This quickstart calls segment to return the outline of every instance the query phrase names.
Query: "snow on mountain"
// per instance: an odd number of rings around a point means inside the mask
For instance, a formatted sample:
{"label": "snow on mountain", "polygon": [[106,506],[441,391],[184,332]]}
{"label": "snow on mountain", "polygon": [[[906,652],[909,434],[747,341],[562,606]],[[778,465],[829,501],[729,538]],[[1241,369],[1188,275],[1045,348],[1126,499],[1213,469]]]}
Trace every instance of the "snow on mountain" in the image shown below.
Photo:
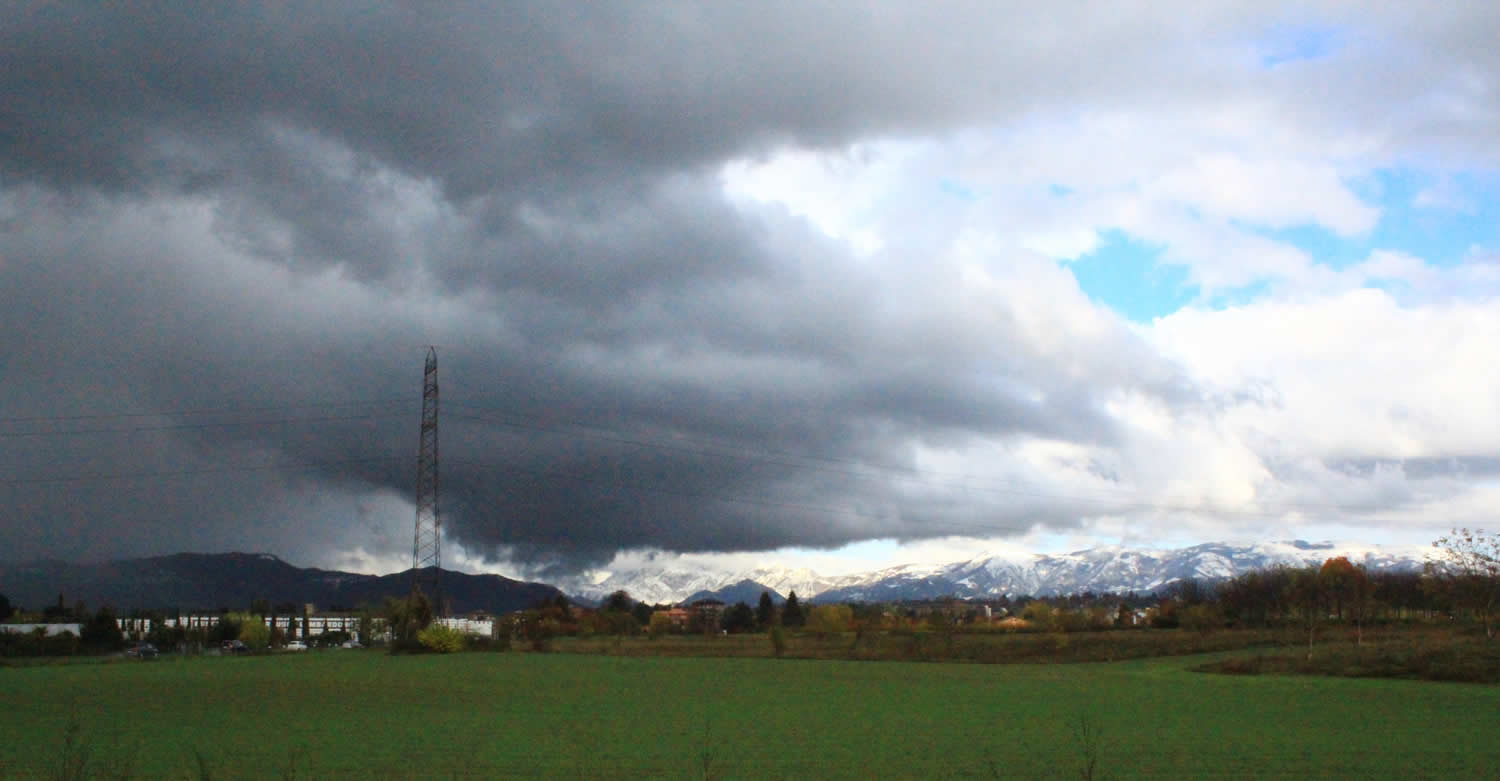
{"label": "snow on mountain", "polygon": [[1210,543],[1179,549],[1157,549],[1108,546],[1061,554],[982,554],[971,559],[939,565],[903,565],[866,573],[826,577],[807,569],[767,567],[730,571],[664,566],[612,572],[601,578],[556,584],[564,591],[595,602],[622,588],[638,599],[653,603],[674,603],[698,592],[719,590],[747,579],[784,595],[795,591],[800,599],[830,602],[928,599],[954,595],[963,598],[1024,595],[1045,596],[1091,591],[1098,593],[1150,592],[1182,579],[1223,579],[1254,570],[1282,566],[1298,567],[1317,564],[1333,556],[1344,556],[1372,571],[1420,569],[1428,549],[1424,546],[1339,545],[1296,540],[1245,545]]}

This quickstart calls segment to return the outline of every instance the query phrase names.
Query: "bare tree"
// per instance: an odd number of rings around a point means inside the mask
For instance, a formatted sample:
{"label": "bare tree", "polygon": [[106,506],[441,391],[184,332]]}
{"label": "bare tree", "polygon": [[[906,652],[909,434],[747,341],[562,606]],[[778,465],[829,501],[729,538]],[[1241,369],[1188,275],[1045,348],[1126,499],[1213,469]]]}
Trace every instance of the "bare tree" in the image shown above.
{"label": "bare tree", "polygon": [[1426,562],[1426,572],[1433,582],[1447,593],[1455,606],[1467,610],[1484,625],[1487,638],[1493,639],[1495,610],[1500,601],[1500,536],[1480,529],[1460,528],[1432,543],[1437,553]]}

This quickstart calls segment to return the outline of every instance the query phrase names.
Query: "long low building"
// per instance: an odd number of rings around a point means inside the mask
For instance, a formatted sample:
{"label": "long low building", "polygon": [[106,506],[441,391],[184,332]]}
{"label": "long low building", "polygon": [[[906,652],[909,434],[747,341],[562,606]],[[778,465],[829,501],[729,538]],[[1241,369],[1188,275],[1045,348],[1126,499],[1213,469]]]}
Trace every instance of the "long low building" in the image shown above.
{"label": "long low building", "polygon": [[0,632],[19,634],[29,634],[39,629],[43,630],[46,636],[53,636],[69,632],[75,635],[80,635],[81,625],[77,623],[5,623],[0,625]]}

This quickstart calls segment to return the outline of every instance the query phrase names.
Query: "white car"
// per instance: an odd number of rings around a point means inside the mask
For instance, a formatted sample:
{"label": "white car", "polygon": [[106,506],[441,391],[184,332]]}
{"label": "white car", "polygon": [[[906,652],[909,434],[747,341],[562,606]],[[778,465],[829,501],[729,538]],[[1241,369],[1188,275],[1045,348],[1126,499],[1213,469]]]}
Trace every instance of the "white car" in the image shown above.
{"label": "white car", "polygon": [[284,649],[288,651],[305,651],[309,648],[304,642],[297,640],[286,642]]}

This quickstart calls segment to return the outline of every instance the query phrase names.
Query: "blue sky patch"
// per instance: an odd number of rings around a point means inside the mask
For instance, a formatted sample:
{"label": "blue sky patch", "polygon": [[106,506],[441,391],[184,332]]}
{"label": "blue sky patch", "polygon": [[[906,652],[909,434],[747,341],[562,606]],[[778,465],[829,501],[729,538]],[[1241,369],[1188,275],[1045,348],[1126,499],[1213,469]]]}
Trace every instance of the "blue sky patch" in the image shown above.
{"label": "blue sky patch", "polygon": [[1344,32],[1341,28],[1312,26],[1278,27],[1261,44],[1261,63],[1263,67],[1272,68],[1289,63],[1325,58],[1342,47]]}
{"label": "blue sky patch", "polygon": [[1131,320],[1144,323],[1176,311],[1192,301],[1197,295],[1197,286],[1187,284],[1188,273],[1182,266],[1158,264],[1163,248],[1136,240],[1120,230],[1101,231],[1102,243],[1098,249],[1065,264],[1070,269],[1082,290],[1094,301],[1107,306]]}
{"label": "blue sky patch", "polygon": [[938,181],[938,187],[940,191],[948,195],[967,202],[971,202],[977,199],[976,193],[970,188],[955,179],[943,178]]}
{"label": "blue sky patch", "polygon": [[1461,263],[1473,247],[1500,248],[1500,183],[1470,176],[1457,176],[1447,183],[1445,190],[1463,201],[1463,209],[1447,205],[1417,206],[1418,195],[1443,183],[1408,170],[1384,170],[1351,185],[1361,199],[1378,204],[1383,212],[1377,225],[1367,235],[1344,238],[1316,225],[1282,229],[1256,229],[1257,234],[1298,247],[1319,263],[1339,270],[1366,260],[1374,250],[1392,250],[1407,253],[1438,267],[1452,267]]}

